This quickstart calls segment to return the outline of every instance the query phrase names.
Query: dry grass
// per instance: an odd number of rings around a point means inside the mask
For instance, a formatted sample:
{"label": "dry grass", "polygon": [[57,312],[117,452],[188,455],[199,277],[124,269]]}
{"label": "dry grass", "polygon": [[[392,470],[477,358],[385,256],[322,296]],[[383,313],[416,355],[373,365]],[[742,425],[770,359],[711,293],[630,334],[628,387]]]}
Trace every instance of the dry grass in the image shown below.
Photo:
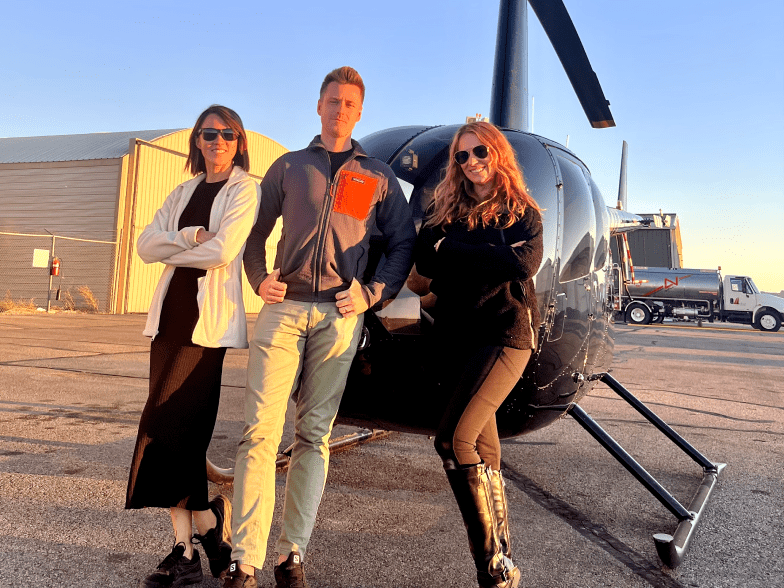
{"label": "dry grass", "polygon": [[77,291],[84,301],[85,303],[92,312],[98,312],[99,308],[99,301],[94,295],[88,286],[85,285],[77,287]]}
{"label": "dry grass", "polygon": [[[62,305],[55,306],[53,303],[50,312],[98,312],[100,302],[94,295],[88,286],[80,286],[77,291],[82,300],[77,309],[77,303],[69,288],[61,292],[62,300]],[[25,314],[35,314],[46,310],[45,307],[40,307],[36,305],[34,299],[24,300],[22,299],[14,300],[11,295],[10,290],[7,290],[5,296],[0,302],[0,314],[4,313],[16,315]]]}
{"label": "dry grass", "polygon": [[76,304],[72,294],[71,293],[70,288],[69,288],[62,292],[63,308],[66,311],[72,311],[76,310]]}
{"label": "dry grass", "polygon": [[34,299],[26,300],[21,300],[14,301],[11,296],[10,290],[7,290],[4,300],[0,300],[0,313],[19,314],[27,314],[37,312],[37,307],[34,303]]}

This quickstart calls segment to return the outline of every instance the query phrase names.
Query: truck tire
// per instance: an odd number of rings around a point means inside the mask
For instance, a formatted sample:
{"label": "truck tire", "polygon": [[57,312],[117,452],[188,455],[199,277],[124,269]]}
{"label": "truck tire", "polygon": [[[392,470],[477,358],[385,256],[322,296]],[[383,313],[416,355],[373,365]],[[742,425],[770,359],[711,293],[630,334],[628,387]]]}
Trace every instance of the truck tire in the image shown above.
{"label": "truck tire", "polygon": [[781,320],[778,312],[764,307],[757,315],[756,319],[753,326],[762,331],[771,332],[775,332],[779,331],[781,324]]}
{"label": "truck tire", "polygon": [[651,323],[651,313],[646,305],[639,303],[632,303],[627,307],[625,316],[627,324],[628,323],[639,325],[646,325]]}

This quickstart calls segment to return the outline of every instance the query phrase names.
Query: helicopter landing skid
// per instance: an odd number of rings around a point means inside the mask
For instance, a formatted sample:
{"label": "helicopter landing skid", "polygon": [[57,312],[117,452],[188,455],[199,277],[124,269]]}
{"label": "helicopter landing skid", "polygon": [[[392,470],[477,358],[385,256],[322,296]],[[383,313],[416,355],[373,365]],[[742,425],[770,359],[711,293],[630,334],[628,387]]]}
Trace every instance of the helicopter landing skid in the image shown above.
{"label": "helicopter landing skid", "polygon": [[654,478],[580,407],[575,402],[566,411],[607,450],[652,494],[679,520],[677,527],[673,534],[658,533],[653,536],[659,558],[668,568],[675,568],[682,562],[708,500],[722,470],[727,466],[723,463],[713,463],[693,447],[607,372],[591,376],[591,380],[600,380],[632,406],[650,422],[703,468],[703,479],[687,510]]}
{"label": "helicopter landing skid", "polygon": [[[369,441],[377,440],[385,438],[389,436],[392,432],[386,430],[376,429],[370,430],[364,428],[353,433],[329,440],[329,450],[332,455]],[[212,463],[208,457],[206,460],[207,480],[219,485],[229,484],[233,484],[234,480],[234,468],[221,468]],[[289,464],[293,445],[277,455],[276,462],[276,470],[283,470],[287,468]]]}

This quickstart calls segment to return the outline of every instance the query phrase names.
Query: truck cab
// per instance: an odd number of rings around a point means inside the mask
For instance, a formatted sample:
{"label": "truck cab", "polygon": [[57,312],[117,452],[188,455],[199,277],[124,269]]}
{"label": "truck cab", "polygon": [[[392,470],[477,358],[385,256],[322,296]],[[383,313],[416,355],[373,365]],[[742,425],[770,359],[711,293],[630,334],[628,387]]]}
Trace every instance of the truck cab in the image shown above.
{"label": "truck cab", "polygon": [[784,299],[776,296],[760,292],[749,276],[726,275],[723,281],[723,304],[722,319],[728,322],[749,324],[760,330],[773,332],[778,331],[784,318]]}

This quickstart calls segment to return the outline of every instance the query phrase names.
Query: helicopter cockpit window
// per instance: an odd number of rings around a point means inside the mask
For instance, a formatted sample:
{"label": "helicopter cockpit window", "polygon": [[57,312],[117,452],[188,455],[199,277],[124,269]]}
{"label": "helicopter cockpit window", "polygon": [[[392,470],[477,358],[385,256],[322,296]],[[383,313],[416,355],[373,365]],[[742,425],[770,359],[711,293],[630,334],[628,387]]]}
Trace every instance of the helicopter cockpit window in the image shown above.
{"label": "helicopter cockpit window", "polygon": [[398,181],[400,185],[406,199],[409,203],[411,201],[411,197],[414,189],[414,185],[398,177]]}
{"label": "helicopter cockpit window", "polygon": [[590,189],[582,170],[579,166],[556,152],[556,156],[559,166],[563,183],[564,213],[564,233],[562,253],[562,263],[559,280],[562,284],[588,275],[592,269],[594,242],[596,231],[596,220],[592,195]]}

